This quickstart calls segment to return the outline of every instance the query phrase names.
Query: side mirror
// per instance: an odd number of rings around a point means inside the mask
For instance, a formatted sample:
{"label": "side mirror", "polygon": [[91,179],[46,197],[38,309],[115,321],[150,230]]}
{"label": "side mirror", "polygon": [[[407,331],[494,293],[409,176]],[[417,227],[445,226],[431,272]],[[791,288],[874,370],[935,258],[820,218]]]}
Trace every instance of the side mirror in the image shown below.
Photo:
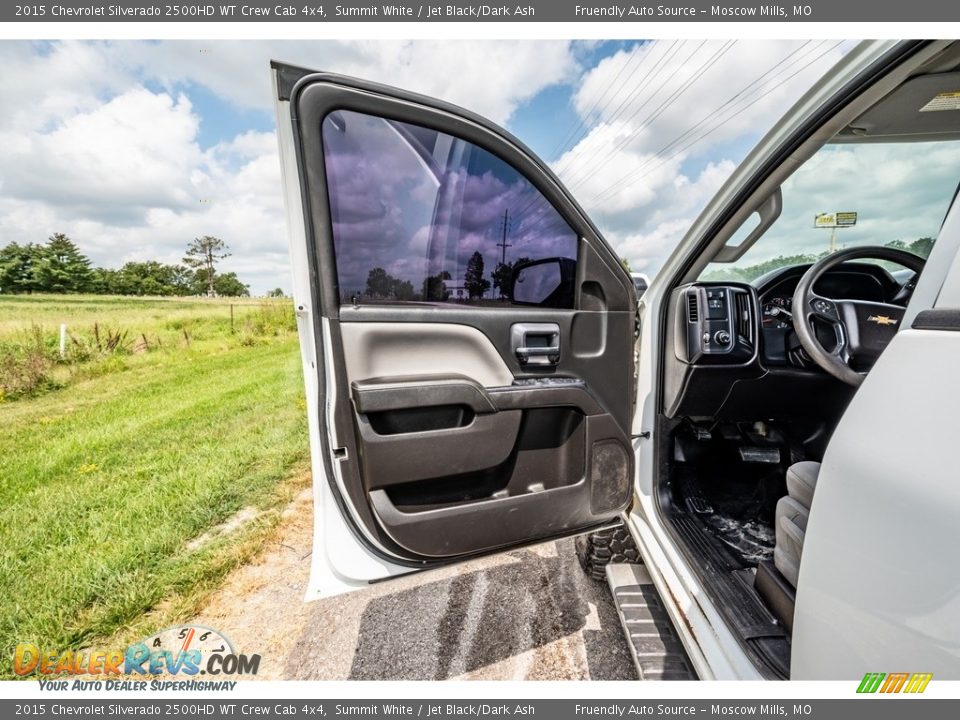
{"label": "side mirror", "polygon": [[631,273],[632,278],[638,300],[644,295],[649,285],[649,280],[645,273]]}
{"label": "side mirror", "polygon": [[513,268],[510,287],[510,297],[515,304],[557,308],[573,308],[576,264],[574,259],[555,257],[517,263]]}

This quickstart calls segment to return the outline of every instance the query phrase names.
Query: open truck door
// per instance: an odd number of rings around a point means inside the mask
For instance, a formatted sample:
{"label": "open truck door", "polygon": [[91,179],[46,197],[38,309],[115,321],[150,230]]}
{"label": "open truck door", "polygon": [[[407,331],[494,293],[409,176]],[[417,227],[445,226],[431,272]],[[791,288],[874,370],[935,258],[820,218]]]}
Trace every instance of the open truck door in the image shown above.
{"label": "open truck door", "polygon": [[314,550],[308,599],[360,588],[376,580],[528,544],[618,524],[631,503],[634,460],[630,436],[635,391],[634,354],[636,299],[631,277],[574,200],[542,161],[502,129],[459,107],[380,85],[273,63],[278,130],[294,272],[294,292],[307,394],[315,502]]}

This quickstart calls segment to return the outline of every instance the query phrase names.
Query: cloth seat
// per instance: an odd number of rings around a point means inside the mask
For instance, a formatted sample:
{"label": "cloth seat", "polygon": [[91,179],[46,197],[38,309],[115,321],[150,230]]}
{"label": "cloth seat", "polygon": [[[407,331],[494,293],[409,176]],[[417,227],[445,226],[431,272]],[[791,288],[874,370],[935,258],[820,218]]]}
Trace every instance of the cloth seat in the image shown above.
{"label": "cloth seat", "polygon": [[786,482],[789,496],[794,498],[809,510],[812,504],[813,495],[816,485],[821,463],[812,461],[803,461],[791,465],[786,474]]}
{"label": "cloth seat", "polygon": [[786,480],[788,494],[778,501],[775,513],[775,533],[774,564],[783,576],[796,589],[803,546],[810,509],[820,469],[820,462],[805,461],[793,464],[787,471]]}

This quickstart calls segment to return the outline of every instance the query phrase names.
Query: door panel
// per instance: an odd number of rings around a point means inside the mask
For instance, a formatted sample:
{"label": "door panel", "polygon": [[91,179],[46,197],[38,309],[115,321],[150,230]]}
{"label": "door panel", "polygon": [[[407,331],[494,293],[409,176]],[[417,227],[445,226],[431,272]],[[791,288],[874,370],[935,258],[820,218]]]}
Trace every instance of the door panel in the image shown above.
{"label": "door panel", "polygon": [[[468,346],[476,355],[485,343],[473,344],[477,336],[487,338],[479,329],[451,323],[339,322],[345,344],[361,337],[365,352],[344,352],[344,358],[377,355],[377,364],[356,363],[348,405],[359,459],[359,480],[376,521],[388,540],[414,556],[439,558],[486,551],[525,540],[534,540],[608,522],[629,499],[629,438],[584,381],[572,372],[586,362],[567,349],[565,329],[574,325],[568,317],[560,330],[561,361],[545,377],[542,370],[524,372],[508,337],[518,318],[509,312],[484,324],[500,327],[501,347],[485,341],[499,362],[499,368],[483,364],[476,373],[470,371],[468,354],[455,352],[460,338],[470,338]],[[411,341],[426,326],[430,340],[412,353],[419,358],[413,365],[407,355]],[[450,351],[441,342],[442,333],[452,327]],[[504,354],[518,369],[499,375],[508,366]],[[520,318],[530,319],[529,311],[520,311]]]}
{"label": "door panel", "polygon": [[[306,369],[327,374],[327,411],[316,446],[335,464],[336,483],[326,478],[360,546],[392,564],[422,566],[611,524],[630,503],[633,459],[629,436],[632,413],[635,296],[629,275],[549,170],[509,135],[470,113],[433,100],[350,79],[316,74],[304,76],[288,93],[302,197],[313,304],[327,332],[312,334],[325,367]],[[321,536],[315,552],[330,555]]]}

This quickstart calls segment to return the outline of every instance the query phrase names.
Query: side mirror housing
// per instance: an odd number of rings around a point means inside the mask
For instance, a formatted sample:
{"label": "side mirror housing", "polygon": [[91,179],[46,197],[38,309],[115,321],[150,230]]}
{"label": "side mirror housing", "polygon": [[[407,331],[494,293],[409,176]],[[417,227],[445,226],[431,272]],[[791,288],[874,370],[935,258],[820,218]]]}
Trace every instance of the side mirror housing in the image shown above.
{"label": "side mirror housing", "polygon": [[509,296],[514,304],[558,308],[573,308],[575,299],[575,284],[576,262],[569,258],[555,257],[516,263],[512,271]]}

